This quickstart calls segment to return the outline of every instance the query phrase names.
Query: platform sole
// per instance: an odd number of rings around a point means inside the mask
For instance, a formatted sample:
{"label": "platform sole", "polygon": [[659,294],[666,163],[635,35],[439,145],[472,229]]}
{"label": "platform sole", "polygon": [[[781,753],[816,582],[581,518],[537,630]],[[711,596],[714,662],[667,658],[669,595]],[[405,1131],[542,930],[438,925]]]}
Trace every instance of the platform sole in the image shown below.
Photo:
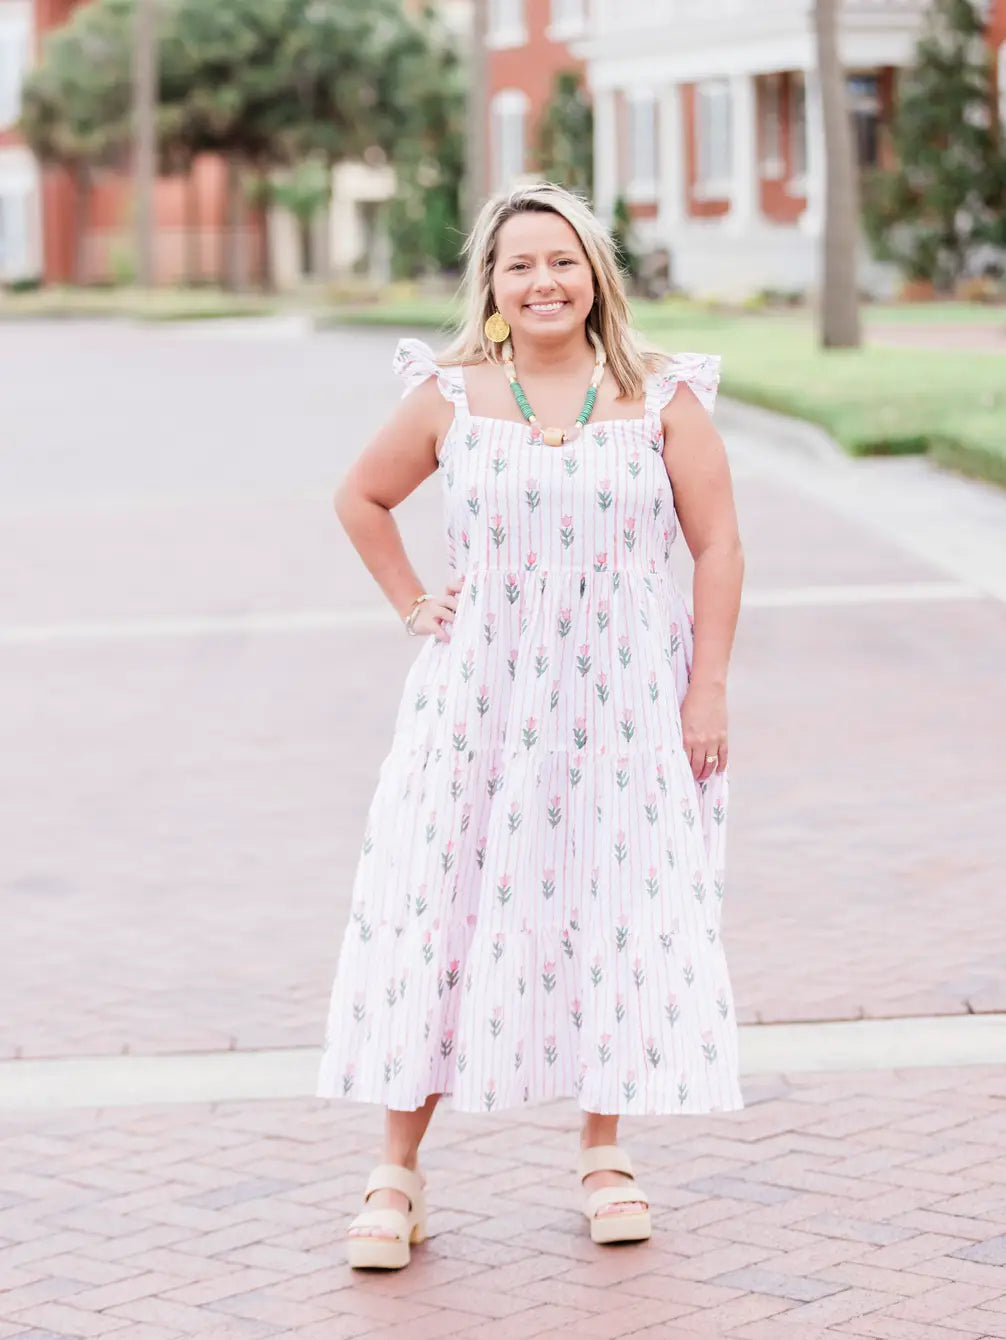
{"label": "platform sole", "polygon": [[639,1241],[649,1239],[652,1232],[651,1217],[648,1211],[643,1213],[618,1213],[591,1218],[590,1223],[591,1238],[596,1244],[606,1245],[623,1242]]}
{"label": "platform sole", "polygon": [[354,1235],[346,1238],[347,1261],[351,1268],[398,1270],[410,1263],[410,1244],[420,1244],[425,1238],[425,1231],[417,1222],[413,1226],[408,1240],[383,1238],[370,1235]]}

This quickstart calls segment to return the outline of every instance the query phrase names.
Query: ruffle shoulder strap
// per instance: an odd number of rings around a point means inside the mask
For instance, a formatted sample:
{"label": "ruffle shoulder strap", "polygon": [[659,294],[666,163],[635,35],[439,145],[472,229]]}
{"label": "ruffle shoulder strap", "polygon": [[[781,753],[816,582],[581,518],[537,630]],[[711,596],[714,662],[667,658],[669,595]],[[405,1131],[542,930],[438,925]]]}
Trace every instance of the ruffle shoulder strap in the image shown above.
{"label": "ruffle shoulder strap", "polygon": [[467,400],[461,367],[442,367],[437,363],[432,350],[425,342],[415,338],[404,338],[399,340],[393,359],[393,368],[404,384],[403,397],[434,375],[437,379],[438,388],[443,396],[461,410],[467,410]]}
{"label": "ruffle shoulder strap", "polygon": [[721,359],[719,355],[684,352],[671,356],[663,366],[648,376],[646,386],[646,406],[648,413],[657,416],[673,397],[679,383],[686,382],[707,412],[712,414],[719,384]]}

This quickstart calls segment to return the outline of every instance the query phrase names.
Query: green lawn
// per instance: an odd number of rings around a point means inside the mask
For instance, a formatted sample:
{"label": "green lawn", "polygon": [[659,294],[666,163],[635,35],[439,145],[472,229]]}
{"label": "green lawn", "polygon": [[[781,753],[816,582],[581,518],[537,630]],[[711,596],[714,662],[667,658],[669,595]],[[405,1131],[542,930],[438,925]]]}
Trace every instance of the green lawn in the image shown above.
{"label": "green lawn", "polygon": [[277,302],[261,294],[235,294],[216,289],[161,288],[150,290],[126,288],[78,288],[53,286],[21,293],[0,292],[0,319],[41,318],[55,319],[104,317],[148,321],[175,321],[228,318],[269,314],[277,309]]}
{"label": "green lawn", "polygon": [[654,304],[637,311],[640,327],[663,348],[712,352],[723,355],[722,388],[727,395],[818,423],[852,454],[928,451],[942,463],[1006,485],[1006,362],[1001,355],[951,350],[907,349],[867,346],[859,350],[823,352],[817,345],[811,323],[804,318],[695,315]]}
{"label": "green lawn", "polygon": [[361,305],[339,305],[316,319],[317,326],[336,328],[348,325],[366,325],[439,329],[446,332],[457,310],[454,298],[405,298]]}

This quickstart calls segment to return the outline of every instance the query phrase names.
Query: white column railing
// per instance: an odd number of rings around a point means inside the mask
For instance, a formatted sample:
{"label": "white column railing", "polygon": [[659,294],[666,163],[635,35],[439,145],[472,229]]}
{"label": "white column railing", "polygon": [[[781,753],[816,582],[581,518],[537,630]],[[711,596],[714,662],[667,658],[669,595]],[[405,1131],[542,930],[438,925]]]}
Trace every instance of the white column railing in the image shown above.
{"label": "white column railing", "polygon": [[685,193],[686,189],[684,123],[682,108],[682,88],[678,83],[672,83],[661,89],[658,105],[658,153],[659,219],[661,230],[665,235],[683,221],[685,216]]}
{"label": "white column railing", "polygon": [[823,223],[825,179],[824,133],[820,86],[817,71],[815,67],[804,72],[805,90],[806,160],[805,180],[806,207],[800,219],[800,226],[803,231],[815,236],[820,233]]}
{"label": "white column railing", "polygon": [[742,233],[748,229],[760,213],[756,100],[756,87],[754,77],[748,74],[731,76],[731,185],[729,222],[732,229]]}
{"label": "white column railing", "polygon": [[602,221],[609,223],[612,217],[617,192],[618,172],[618,151],[615,100],[615,92],[610,89],[598,89],[594,95],[594,201],[596,212]]}

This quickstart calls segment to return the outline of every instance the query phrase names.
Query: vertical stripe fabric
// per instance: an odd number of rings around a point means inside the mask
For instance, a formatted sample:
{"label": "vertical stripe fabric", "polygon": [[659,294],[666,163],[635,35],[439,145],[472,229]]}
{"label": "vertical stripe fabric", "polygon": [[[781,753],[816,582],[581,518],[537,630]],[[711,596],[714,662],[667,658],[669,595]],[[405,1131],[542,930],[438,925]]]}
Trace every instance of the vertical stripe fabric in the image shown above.
{"label": "vertical stripe fabric", "polygon": [[405,339],[394,358],[407,390],[434,375],[456,412],[440,458],[450,566],[463,582],[450,642],[426,639],[410,670],[369,811],[331,998],[317,1093],[414,1110],[432,1093],[448,1094],[455,1110],[491,1112],[567,1094],[592,1112],[653,1114],[725,1111],[741,1108],[734,1002],[720,934],[728,792],[726,773],[697,784],[682,746],[680,705],[688,684],[694,634],[688,607],[671,574],[669,556],[676,529],[673,495],[662,457],[661,410],[683,380],[711,410],[718,381],[717,357],[682,353],[649,379],[643,417],[590,423],[580,439],[550,449],[522,423],[470,415],[460,368],[439,368],[426,344]]}

